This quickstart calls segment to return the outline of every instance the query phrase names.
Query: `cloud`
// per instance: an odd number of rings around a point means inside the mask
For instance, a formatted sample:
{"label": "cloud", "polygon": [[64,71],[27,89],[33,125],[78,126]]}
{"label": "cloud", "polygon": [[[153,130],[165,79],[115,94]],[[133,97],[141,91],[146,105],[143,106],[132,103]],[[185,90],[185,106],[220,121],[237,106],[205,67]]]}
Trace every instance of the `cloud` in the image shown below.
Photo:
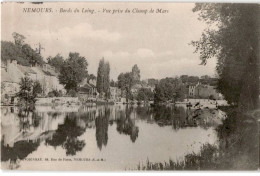
{"label": "cloud", "polygon": [[57,30],[52,30],[48,29],[42,30],[37,30],[28,31],[25,35],[30,37],[27,38],[33,38],[33,40],[38,39],[38,41],[44,41],[45,39],[52,40],[52,41],[59,40],[65,43],[68,43],[78,41],[78,42],[84,40],[95,40],[104,42],[105,41],[111,42],[115,42],[121,39],[122,37],[121,33],[115,32],[109,32],[108,30],[104,29],[94,29],[90,24],[86,23],[81,23],[71,27],[64,27]]}
{"label": "cloud", "polygon": [[128,52],[122,51],[124,52],[119,52],[105,51],[104,53],[103,51],[103,55],[104,57],[113,58],[122,57],[126,57],[130,56],[130,53]]}
{"label": "cloud", "polygon": [[93,27],[87,23],[81,23],[71,28],[68,27],[62,28],[61,29],[57,31],[57,33],[63,36],[73,37],[78,39],[79,38],[87,38],[96,40],[109,41],[113,41],[111,42],[118,41],[121,37],[121,35],[119,33],[115,32],[110,32],[106,30],[102,29],[103,30],[97,30],[93,29]]}
{"label": "cloud", "polygon": [[141,71],[141,79],[150,78],[154,77],[155,78],[162,78],[177,75],[183,74],[194,75],[202,75],[206,73],[212,73],[213,75],[213,70],[215,70],[216,61],[211,59],[210,63],[205,66],[199,65],[200,61],[197,57],[193,56],[193,58],[181,57],[176,56],[173,51],[169,51],[155,52],[150,49],[141,48],[132,53],[125,51],[114,52],[109,50],[102,53],[105,59],[110,62],[111,70],[111,77],[116,78],[122,72],[131,71],[132,65],[137,64]]}
{"label": "cloud", "polygon": [[155,54],[152,50],[143,48],[141,48],[137,50],[136,55],[142,58],[149,57],[154,57],[155,55]]}

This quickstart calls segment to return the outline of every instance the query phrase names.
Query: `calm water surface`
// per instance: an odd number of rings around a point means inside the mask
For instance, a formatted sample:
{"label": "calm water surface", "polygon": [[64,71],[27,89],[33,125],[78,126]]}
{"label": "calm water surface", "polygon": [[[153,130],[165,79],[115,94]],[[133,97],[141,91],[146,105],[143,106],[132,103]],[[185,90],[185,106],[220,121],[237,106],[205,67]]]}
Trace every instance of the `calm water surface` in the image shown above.
{"label": "calm water surface", "polygon": [[[70,170],[70,166],[74,170],[115,170],[136,169],[138,164],[146,163],[147,159],[151,162],[160,162],[172,160],[182,160],[185,154],[193,152],[199,152],[200,146],[205,143],[217,143],[217,137],[214,128],[219,124],[209,118],[202,120],[186,119],[190,112],[183,106],[173,107],[175,106],[153,108],[149,107],[118,105],[108,106],[80,107],[76,106],[70,107],[63,106],[57,107],[41,106],[37,106],[35,112],[22,112],[13,107],[1,107],[1,146],[2,154],[1,159],[3,169],[56,170]],[[30,161],[40,158],[43,161]]]}

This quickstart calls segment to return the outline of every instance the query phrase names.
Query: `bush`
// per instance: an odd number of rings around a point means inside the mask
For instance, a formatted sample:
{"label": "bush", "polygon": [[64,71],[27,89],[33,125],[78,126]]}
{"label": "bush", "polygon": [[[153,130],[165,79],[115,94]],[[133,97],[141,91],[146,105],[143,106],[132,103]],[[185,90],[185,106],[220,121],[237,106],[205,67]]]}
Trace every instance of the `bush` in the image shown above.
{"label": "bush", "polygon": [[48,97],[54,97],[55,96],[53,92],[52,91],[48,93]]}
{"label": "bush", "polygon": [[68,96],[69,95],[72,97],[76,97],[77,96],[77,92],[75,90],[71,90],[68,92]]}
{"label": "bush", "polygon": [[210,100],[214,100],[215,99],[213,95],[210,95],[209,98]]}
{"label": "bush", "polygon": [[56,90],[52,90],[52,91],[48,93],[48,97],[61,97],[62,96],[62,92],[59,90],[60,91]]}

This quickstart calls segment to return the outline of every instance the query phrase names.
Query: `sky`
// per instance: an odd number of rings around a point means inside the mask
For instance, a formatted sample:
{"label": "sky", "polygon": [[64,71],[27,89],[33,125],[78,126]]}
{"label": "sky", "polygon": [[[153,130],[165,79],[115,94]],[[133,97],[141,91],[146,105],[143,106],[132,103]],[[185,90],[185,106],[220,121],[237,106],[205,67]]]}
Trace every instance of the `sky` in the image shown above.
{"label": "sky", "polygon": [[[51,2],[42,4],[20,3],[3,3],[2,6],[1,40],[9,41],[13,41],[12,34],[14,32],[20,33],[26,37],[25,42],[36,48],[39,42],[43,46],[42,55],[45,59],[49,56],[54,56],[59,53],[67,59],[69,52],[77,52],[86,58],[89,65],[88,72],[96,75],[98,67],[99,60],[103,58],[110,63],[110,78],[116,80],[118,76],[121,72],[129,72],[134,64],[137,64],[141,71],[141,79],[154,78],[158,79],[166,77],[180,76],[184,74],[200,76],[205,75],[215,76],[216,59],[210,59],[206,66],[199,65],[200,63],[199,55],[194,52],[194,47],[188,44],[193,40],[198,40],[206,26],[204,22],[198,20],[198,13],[192,13],[193,3],[143,3],[111,2],[107,3],[75,2],[73,3],[69,2],[57,3]],[[24,12],[24,8],[35,8],[52,8],[52,13],[40,13]],[[147,10],[154,9],[155,13],[133,13],[133,9],[140,12]],[[109,13],[119,9],[124,11],[128,8],[131,13]],[[166,13],[156,13],[156,9],[163,9]],[[60,12],[61,8],[68,10],[73,12]],[[86,12],[94,10],[96,13],[82,13],[82,10]],[[74,13],[74,9],[78,9],[80,13]]]}

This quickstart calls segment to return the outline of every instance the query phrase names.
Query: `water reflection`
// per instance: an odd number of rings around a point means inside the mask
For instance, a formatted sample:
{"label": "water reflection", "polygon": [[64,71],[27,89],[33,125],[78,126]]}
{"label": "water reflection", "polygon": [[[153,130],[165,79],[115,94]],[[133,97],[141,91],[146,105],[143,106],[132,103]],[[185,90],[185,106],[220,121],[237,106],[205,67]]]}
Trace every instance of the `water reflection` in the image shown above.
{"label": "water reflection", "polygon": [[[33,110],[2,107],[1,110],[2,116],[1,157],[1,161],[7,163],[9,169],[21,168],[24,164],[19,165],[19,161],[24,159],[30,155],[37,155],[39,148],[51,150],[50,147],[56,152],[63,150],[66,154],[59,157],[81,156],[84,152],[84,156],[92,153],[89,151],[95,149],[92,145],[94,142],[102,157],[103,155],[109,159],[114,159],[120,162],[124,160],[120,166],[120,169],[125,169],[129,164],[129,162],[136,164],[142,159],[152,158],[160,160],[169,159],[170,155],[177,156],[187,153],[187,150],[194,150],[194,148],[187,147],[192,142],[202,143],[206,140],[215,141],[214,137],[209,137],[207,129],[217,126],[220,123],[216,120],[219,115],[216,111],[209,110],[205,111],[188,110],[183,106],[163,106],[159,107],[141,106],[129,106],[122,105],[118,106],[99,106],[89,107],[85,106],[68,108],[58,107],[37,107]],[[184,141],[181,143],[168,143],[168,137],[177,140]],[[154,152],[157,145],[164,146],[166,150]],[[126,148],[130,147],[128,142],[132,143],[135,150]],[[95,143],[91,136],[94,129]],[[126,153],[134,155],[127,159]],[[193,127],[195,131],[190,132],[190,127]],[[197,132],[201,136],[194,136]],[[193,118],[199,113],[199,117]],[[188,133],[188,135],[183,136],[184,133]],[[199,127],[205,130],[202,132]],[[169,131],[169,127],[174,130]],[[180,151],[176,153],[178,147]],[[115,159],[115,154],[118,154]]]}
{"label": "water reflection", "polygon": [[66,115],[64,122],[64,124],[59,125],[58,128],[53,134],[51,139],[46,139],[46,144],[54,147],[61,146],[66,150],[66,155],[75,155],[76,153],[77,152],[82,150],[85,145],[85,141],[83,140],[78,140],[80,139],[76,138],[84,133],[86,128],[81,126],[80,124],[81,122],[79,118],[77,118],[76,113],[70,113]]}
{"label": "water reflection", "polygon": [[133,111],[133,107],[129,107],[127,104],[125,111],[126,112],[120,111],[119,117],[120,118],[116,120],[117,126],[117,131],[121,134],[130,135],[130,138],[133,143],[135,142],[138,136],[139,130],[139,129],[135,124],[135,120],[130,118],[130,116]]}
{"label": "water reflection", "polygon": [[154,108],[146,107],[138,107],[136,108],[136,112],[139,117],[143,119],[147,119],[147,122],[151,123],[155,122],[156,123],[161,127],[166,126],[172,126],[173,129],[177,131],[180,129],[190,127],[195,127],[199,126],[205,129],[207,129],[211,127],[215,127],[221,123],[221,121],[225,115],[223,112],[215,109],[188,109],[184,106],[155,106]]}
{"label": "water reflection", "polygon": [[[7,116],[11,115],[10,116],[10,119],[14,118],[18,118],[18,128],[14,131],[17,131],[18,134],[14,140],[10,142],[10,137],[8,140],[8,134],[2,133],[1,146],[1,161],[9,161],[10,163],[10,167],[11,169],[15,169],[19,167],[19,161],[25,159],[27,156],[38,148],[40,144],[40,140],[38,139],[30,140],[32,139],[24,139],[20,140],[22,135],[23,136],[24,136],[31,132],[31,129],[39,126],[40,119],[37,113],[31,109],[17,109],[18,113],[17,112],[17,116],[13,116],[14,114],[14,107],[11,107],[9,112],[9,109],[6,109],[3,114]],[[7,124],[7,126],[4,126],[2,122],[2,132],[7,130],[9,132],[14,132],[11,130],[15,127],[11,126],[14,124]]]}
{"label": "water reflection", "polygon": [[98,148],[101,150],[103,145],[106,146],[108,141],[108,128],[110,112],[110,109],[108,109],[107,106],[103,112],[101,108],[100,110],[99,108],[97,118],[95,119],[96,131],[96,139]]}

